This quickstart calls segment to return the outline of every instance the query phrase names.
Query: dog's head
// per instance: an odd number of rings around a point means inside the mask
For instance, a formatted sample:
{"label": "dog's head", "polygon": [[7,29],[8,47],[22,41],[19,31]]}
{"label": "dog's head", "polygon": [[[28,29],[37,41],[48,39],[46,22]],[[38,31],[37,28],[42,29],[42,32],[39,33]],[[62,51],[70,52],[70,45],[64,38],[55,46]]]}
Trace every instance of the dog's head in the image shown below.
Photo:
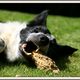
{"label": "dog's head", "polygon": [[48,12],[47,10],[45,11],[44,11],[38,15],[32,20],[27,24],[25,29],[21,30],[20,34],[21,40],[21,44],[28,42],[27,43],[29,42],[29,45],[33,43],[34,45],[32,46],[36,45],[41,51],[46,52],[47,52],[50,42],[55,42],[55,38],[52,36],[50,32],[47,28],[47,23],[46,25]]}

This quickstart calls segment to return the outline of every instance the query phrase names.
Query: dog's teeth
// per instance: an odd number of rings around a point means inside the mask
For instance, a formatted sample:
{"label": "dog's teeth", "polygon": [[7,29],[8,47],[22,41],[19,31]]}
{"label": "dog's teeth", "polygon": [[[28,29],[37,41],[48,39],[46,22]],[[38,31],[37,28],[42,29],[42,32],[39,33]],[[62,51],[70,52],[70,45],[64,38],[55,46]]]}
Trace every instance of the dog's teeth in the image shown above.
{"label": "dog's teeth", "polygon": [[39,51],[39,47],[37,50],[36,48],[36,52],[38,52]]}
{"label": "dog's teeth", "polygon": [[23,52],[27,55],[31,55],[31,53],[26,52],[24,48],[23,47]]}
{"label": "dog's teeth", "polygon": [[28,45],[26,44],[24,44],[23,43],[22,48],[24,48]]}

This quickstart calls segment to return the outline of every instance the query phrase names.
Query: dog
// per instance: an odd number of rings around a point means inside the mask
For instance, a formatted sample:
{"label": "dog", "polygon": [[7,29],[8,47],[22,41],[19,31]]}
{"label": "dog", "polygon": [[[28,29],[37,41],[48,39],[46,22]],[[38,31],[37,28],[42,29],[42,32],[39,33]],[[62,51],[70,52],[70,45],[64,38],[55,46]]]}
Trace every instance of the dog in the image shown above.
{"label": "dog", "polygon": [[[72,51],[71,52],[65,53],[63,53],[64,49],[63,50],[64,46],[58,44],[55,38],[48,29],[47,26],[46,21],[47,23],[47,19],[48,11],[46,10],[44,11],[39,14],[32,20],[27,23],[25,22],[16,22],[18,21],[10,22],[11,21],[7,22],[1,22],[0,25],[0,55],[2,55],[1,58],[5,56],[5,57],[9,62],[13,62],[18,59],[22,59],[26,58],[24,53],[23,49],[20,49],[20,46],[24,44],[28,45],[27,44],[27,43],[31,45],[28,49],[26,49],[28,53],[29,53],[34,50],[34,49],[39,48],[40,52],[41,51],[46,55],[53,59],[57,59],[56,58],[61,56],[65,57],[64,56],[72,54],[73,52],[77,50],[77,49],[71,47],[67,48],[69,49],[65,48],[65,52],[68,50],[68,51]],[[61,53],[63,54],[59,54],[60,53]],[[6,54],[4,55],[2,54]],[[34,46],[35,45],[37,46]]]}

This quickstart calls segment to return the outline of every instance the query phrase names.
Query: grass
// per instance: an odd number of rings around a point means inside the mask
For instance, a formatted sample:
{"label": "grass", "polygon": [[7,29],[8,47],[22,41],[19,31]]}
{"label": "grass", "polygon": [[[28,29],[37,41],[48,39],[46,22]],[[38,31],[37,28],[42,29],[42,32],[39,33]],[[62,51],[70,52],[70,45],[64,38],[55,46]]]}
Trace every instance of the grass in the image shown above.
{"label": "grass", "polygon": [[[56,38],[58,42],[58,43],[63,44],[69,45],[78,49],[78,51],[73,54],[72,57],[69,57],[70,63],[65,63],[65,66],[62,65],[64,65],[63,61],[59,63],[63,68],[60,72],[59,74],[55,74],[51,72],[47,72],[47,73],[43,70],[41,70],[30,67],[26,64],[21,61],[19,62],[13,63],[9,64],[11,63],[7,63],[5,64],[0,62],[0,76],[2,77],[6,77],[6,76],[10,77],[13,76],[13,77],[17,75],[20,75],[28,77],[44,77],[42,76],[47,77],[75,77],[73,76],[78,77],[80,76],[80,18],[68,17],[61,16],[57,16],[49,15],[47,21],[47,23],[48,27],[51,32]],[[26,21],[26,22],[32,19],[33,19],[33,18],[35,15],[27,13],[15,12],[14,11],[12,12],[13,11],[0,10],[0,21],[16,21],[14,20],[18,21],[16,20],[21,21]]]}

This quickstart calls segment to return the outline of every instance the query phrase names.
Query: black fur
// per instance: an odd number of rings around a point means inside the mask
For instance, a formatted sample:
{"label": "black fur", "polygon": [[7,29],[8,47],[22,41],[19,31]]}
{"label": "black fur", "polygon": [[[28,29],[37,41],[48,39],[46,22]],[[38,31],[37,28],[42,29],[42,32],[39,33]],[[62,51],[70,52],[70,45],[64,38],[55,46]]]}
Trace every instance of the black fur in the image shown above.
{"label": "black fur", "polygon": [[48,56],[54,60],[63,59],[64,58],[68,58],[68,56],[70,56],[76,51],[78,50],[74,48],[67,45],[61,45],[57,43],[54,44],[50,43],[49,49],[47,55]]}

